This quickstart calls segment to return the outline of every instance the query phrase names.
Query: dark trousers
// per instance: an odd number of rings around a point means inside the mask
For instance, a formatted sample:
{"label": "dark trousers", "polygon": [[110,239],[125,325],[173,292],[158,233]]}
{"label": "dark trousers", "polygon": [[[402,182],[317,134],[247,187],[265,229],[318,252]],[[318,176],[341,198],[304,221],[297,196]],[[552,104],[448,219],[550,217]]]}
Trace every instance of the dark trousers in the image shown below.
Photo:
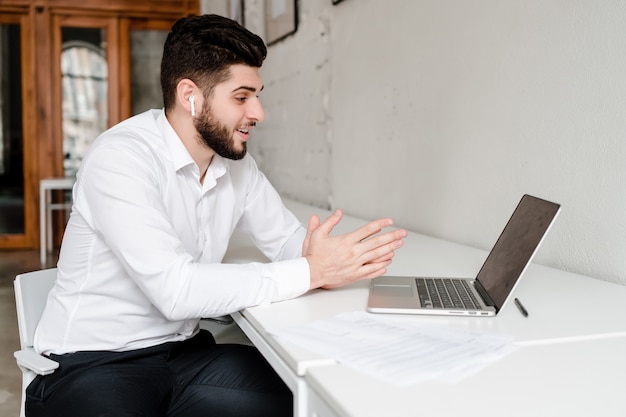
{"label": "dark trousers", "polygon": [[27,387],[26,416],[31,417],[75,417],[142,416],[150,417],[169,416],[201,417],[256,416],[293,416],[292,393],[254,347],[230,344],[216,344],[211,333],[202,331],[192,339],[128,352],[80,352],[64,355],[52,355],[51,358],[59,362],[60,366],[52,375],[38,377]]}

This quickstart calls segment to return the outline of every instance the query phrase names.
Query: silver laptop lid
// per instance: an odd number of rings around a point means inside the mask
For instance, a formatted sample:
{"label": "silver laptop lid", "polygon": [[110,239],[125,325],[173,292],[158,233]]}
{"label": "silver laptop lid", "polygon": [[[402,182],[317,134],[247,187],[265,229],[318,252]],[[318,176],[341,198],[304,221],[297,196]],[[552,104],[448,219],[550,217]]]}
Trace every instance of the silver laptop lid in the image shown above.
{"label": "silver laptop lid", "polygon": [[478,288],[483,290],[490,299],[497,311],[503,306],[522,274],[530,263],[540,244],[560,210],[560,205],[552,202],[528,195],[524,195],[515,210],[477,275]]}

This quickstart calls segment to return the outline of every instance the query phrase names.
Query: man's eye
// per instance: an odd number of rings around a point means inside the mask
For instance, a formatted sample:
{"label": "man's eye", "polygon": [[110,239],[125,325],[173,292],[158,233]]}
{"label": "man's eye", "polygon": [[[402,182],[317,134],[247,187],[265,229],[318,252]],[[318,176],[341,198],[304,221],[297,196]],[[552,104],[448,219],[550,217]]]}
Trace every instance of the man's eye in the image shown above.
{"label": "man's eye", "polygon": [[236,101],[237,99],[239,102],[243,102],[242,103],[246,101],[247,97],[236,97]]}

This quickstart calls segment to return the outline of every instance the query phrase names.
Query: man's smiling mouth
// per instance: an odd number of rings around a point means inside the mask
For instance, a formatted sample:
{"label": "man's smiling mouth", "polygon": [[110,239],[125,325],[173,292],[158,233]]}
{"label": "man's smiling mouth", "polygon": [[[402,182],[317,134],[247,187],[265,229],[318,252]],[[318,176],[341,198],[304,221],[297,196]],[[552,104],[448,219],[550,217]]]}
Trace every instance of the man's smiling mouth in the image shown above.
{"label": "man's smiling mouth", "polygon": [[256,126],[256,122],[251,122],[249,125],[243,128],[237,129],[240,132],[244,134],[249,134],[250,130]]}

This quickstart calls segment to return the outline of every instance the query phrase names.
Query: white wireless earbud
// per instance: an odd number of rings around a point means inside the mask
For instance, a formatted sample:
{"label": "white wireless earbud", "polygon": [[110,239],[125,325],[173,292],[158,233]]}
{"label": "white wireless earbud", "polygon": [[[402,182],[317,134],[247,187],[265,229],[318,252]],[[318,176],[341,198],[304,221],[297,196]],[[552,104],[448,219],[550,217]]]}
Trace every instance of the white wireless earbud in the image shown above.
{"label": "white wireless earbud", "polygon": [[194,95],[191,95],[189,98],[190,105],[191,109],[191,116],[194,117],[195,117],[195,99]]}

